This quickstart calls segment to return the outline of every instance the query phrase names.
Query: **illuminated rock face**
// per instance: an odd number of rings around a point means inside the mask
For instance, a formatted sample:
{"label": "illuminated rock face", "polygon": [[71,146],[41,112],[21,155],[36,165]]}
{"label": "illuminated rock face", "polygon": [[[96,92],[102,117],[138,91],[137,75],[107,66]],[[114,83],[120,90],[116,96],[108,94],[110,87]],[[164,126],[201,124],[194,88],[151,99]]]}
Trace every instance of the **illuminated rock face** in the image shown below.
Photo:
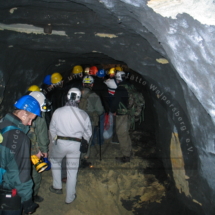
{"label": "illuminated rock face", "polygon": [[[215,127],[215,86],[214,63],[215,49],[214,5],[213,1],[174,1],[176,5],[169,1],[116,0],[77,0],[72,2],[66,1],[32,1],[22,0],[17,5],[16,1],[5,1],[0,3],[0,45],[1,49],[0,56],[0,77],[1,117],[10,108],[15,100],[24,93],[29,85],[34,84],[40,85],[45,75],[60,71],[66,78],[69,74],[72,67],[77,64],[115,64],[124,62],[133,70],[141,74],[143,78],[133,76],[131,80],[144,87],[147,87],[154,104],[154,110],[157,120],[157,141],[162,149],[161,153],[167,171],[177,183],[177,187],[183,187],[178,196],[182,200],[194,210],[201,206],[205,214],[214,214],[215,176],[215,167],[214,163],[215,155],[215,137],[214,133]],[[175,159],[169,158],[176,153],[171,151],[174,143],[173,133],[177,138],[177,147],[181,146],[183,158],[179,165]],[[184,175],[185,180],[181,186],[182,176],[176,181],[177,172],[167,170],[179,166],[185,169]],[[51,34],[44,34],[44,28],[51,24],[52,30]]]}
{"label": "illuminated rock face", "polygon": [[201,24],[212,25],[214,26],[215,16],[214,12],[215,10],[215,6],[213,0],[199,0],[195,1],[191,0],[192,1],[181,0],[177,0],[173,1],[169,0],[148,0],[147,5],[151,8],[157,13],[163,16],[168,18],[177,19],[177,15],[180,14],[186,13],[193,17],[194,19],[199,21]]}

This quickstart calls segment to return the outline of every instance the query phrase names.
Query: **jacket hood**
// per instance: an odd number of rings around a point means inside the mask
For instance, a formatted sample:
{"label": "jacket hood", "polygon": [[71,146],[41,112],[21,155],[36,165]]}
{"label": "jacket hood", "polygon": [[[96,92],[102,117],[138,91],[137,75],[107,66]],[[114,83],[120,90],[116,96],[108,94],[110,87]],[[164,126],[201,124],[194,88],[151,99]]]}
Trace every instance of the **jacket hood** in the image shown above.
{"label": "jacket hood", "polygon": [[19,128],[26,134],[27,134],[29,130],[29,126],[25,125],[23,125],[21,120],[16,116],[13,114],[9,113],[5,115],[4,120],[7,120],[13,123]]}

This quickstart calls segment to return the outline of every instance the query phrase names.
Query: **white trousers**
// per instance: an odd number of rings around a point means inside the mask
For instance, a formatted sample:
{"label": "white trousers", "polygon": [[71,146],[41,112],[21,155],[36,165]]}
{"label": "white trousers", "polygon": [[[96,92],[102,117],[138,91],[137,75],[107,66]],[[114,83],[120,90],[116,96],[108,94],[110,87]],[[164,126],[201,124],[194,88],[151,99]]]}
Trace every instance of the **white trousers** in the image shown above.
{"label": "white trousers", "polygon": [[76,189],[77,174],[79,166],[80,152],[80,143],[75,141],[62,140],[58,139],[55,145],[53,142],[50,153],[50,161],[52,166],[51,167],[53,179],[53,187],[56,189],[62,189],[61,172],[61,167],[62,159],[66,156],[67,177],[66,190],[66,203],[70,203],[75,199]]}

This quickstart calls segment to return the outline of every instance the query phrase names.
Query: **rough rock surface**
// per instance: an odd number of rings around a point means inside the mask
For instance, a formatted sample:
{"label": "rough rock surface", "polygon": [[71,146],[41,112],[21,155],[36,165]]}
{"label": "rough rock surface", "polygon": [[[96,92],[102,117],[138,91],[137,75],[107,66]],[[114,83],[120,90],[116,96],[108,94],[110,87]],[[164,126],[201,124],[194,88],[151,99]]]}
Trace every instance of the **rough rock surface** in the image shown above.
{"label": "rough rock surface", "polygon": [[[127,65],[129,72],[136,71],[134,75],[129,78],[140,88],[146,89],[151,101],[150,105],[155,119],[157,146],[167,172],[174,181],[170,156],[170,146],[173,134],[179,135],[176,143],[180,143],[182,153],[185,173],[190,195],[189,199],[183,192],[177,196],[193,209],[198,212],[198,207],[192,206],[193,201],[203,208],[205,214],[215,214],[215,208],[215,168],[214,164],[215,154],[214,140],[215,120],[215,78],[214,73],[215,39],[214,35],[215,27],[211,20],[214,20],[214,1],[210,0],[204,1],[173,1],[179,4],[180,11],[170,18],[159,12],[159,6],[153,9],[150,3],[159,1],[135,0],[71,0],[54,0],[32,1],[26,0],[18,1],[12,0],[0,2],[0,86],[1,116],[11,109],[15,100],[25,93],[27,88],[32,84],[40,85],[45,75],[60,71],[64,77],[68,77],[73,66],[78,64],[87,65],[122,64]],[[194,10],[187,10],[187,5],[193,9],[201,7],[206,12],[198,19],[192,14]],[[51,24],[52,30],[51,34],[44,33],[44,28]]]}

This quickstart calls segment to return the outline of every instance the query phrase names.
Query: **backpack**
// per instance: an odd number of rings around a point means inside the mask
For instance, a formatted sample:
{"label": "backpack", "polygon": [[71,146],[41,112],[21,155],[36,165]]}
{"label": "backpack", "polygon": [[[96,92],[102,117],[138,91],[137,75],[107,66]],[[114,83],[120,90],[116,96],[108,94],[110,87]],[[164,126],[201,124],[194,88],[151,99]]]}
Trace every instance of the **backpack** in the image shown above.
{"label": "backpack", "polygon": [[85,97],[81,97],[79,104],[79,108],[87,112],[88,100],[89,97],[92,92],[88,92],[90,93],[87,93]]}
{"label": "backpack", "polygon": [[94,113],[88,111],[87,109],[88,105],[88,99],[91,94],[95,92],[91,91],[87,93],[85,97],[81,97],[80,103],[79,104],[79,108],[85,111],[89,116],[92,124],[92,121],[95,126],[97,126],[98,125],[99,117],[97,113],[96,112],[92,112]]}
{"label": "backpack", "polygon": [[144,111],[143,111],[145,107],[145,101],[144,97],[141,92],[138,92],[134,86],[135,85],[119,85],[125,87],[128,93],[128,107],[125,107],[121,101],[119,104],[118,114],[125,114],[129,115],[130,127],[130,129],[134,130],[135,128],[135,122],[137,122],[141,123],[144,119]]}

